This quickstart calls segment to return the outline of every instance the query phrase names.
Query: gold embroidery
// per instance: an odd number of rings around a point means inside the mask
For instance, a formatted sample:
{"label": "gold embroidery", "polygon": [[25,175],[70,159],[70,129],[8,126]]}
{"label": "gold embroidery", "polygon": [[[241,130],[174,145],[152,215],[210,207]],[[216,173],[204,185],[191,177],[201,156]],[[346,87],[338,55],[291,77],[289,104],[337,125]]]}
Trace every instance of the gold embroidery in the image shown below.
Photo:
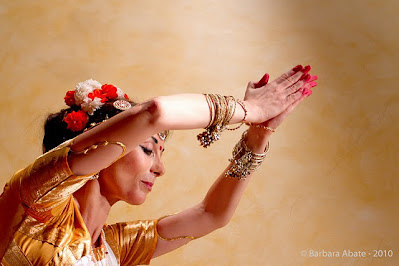
{"label": "gold embroidery", "polygon": [[0,264],[5,266],[10,265],[14,265],[23,266],[27,265],[28,266],[32,265],[28,260],[16,243],[15,240],[12,240]]}

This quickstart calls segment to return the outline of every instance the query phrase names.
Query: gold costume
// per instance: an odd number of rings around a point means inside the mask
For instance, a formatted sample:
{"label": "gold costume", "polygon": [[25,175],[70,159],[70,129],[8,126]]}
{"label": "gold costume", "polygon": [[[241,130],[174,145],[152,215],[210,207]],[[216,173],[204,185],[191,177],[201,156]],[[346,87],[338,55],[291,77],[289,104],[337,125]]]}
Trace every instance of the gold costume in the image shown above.
{"label": "gold costume", "polygon": [[[59,146],[36,159],[32,165],[15,173],[11,180],[5,185],[4,190],[0,197],[0,265],[73,265],[83,257],[93,254],[98,261],[107,256],[102,239],[100,247],[92,251],[90,234],[86,227],[79,210],[73,198],[72,194],[80,188],[89,180],[92,176],[73,176],[67,162],[67,158],[72,140],[68,140]],[[137,221],[103,226],[106,242],[111,249],[120,265],[126,265],[149,264],[156,247],[158,235],[156,230],[157,220]]]}

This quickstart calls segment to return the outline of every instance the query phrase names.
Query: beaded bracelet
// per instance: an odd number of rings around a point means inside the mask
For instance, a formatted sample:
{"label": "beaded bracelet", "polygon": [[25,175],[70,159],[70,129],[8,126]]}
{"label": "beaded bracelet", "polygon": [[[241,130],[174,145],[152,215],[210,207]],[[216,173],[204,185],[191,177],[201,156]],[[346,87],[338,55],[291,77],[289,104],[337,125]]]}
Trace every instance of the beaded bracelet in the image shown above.
{"label": "beaded bracelet", "polygon": [[263,129],[268,130],[272,132],[276,132],[274,131],[276,130],[270,127],[259,124],[249,123],[251,122],[246,122],[245,124],[249,126],[254,126],[254,127]]}

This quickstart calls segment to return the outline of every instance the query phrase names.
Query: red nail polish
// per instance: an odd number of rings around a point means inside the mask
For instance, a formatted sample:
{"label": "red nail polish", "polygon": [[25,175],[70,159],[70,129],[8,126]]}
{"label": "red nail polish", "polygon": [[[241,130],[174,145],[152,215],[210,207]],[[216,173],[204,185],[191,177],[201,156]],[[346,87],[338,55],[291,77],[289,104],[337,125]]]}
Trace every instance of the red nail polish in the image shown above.
{"label": "red nail polish", "polygon": [[[305,73],[301,76],[300,80],[304,80],[305,82],[309,80],[310,78],[310,75],[306,73]],[[306,80],[307,78],[308,80]]]}
{"label": "red nail polish", "polygon": [[306,93],[306,97],[308,97],[312,94],[312,90],[308,90],[307,95]]}
{"label": "red nail polish", "polygon": [[304,88],[302,92],[303,93],[301,94],[306,96],[306,94],[307,94],[309,90],[306,88]]}
{"label": "red nail polish", "polygon": [[317,86],[317,82],[312,81],[310,84],[311,87],[313,87]]}
{"label": "red nail polish", "polygon": [[258,88],[264,86],[268,83],[269,78],[269,74],[267,72],[258,82],[254,83],[255,88]]}
{"label": "red nail polish", "polygon": [[295,72],[301,71],[303,68],[303,66],[302,65],[299,65],[295,66],[292,70]]}
{"label": "red nail polish", "polygon": [[303,70],[304,73],[308,73],[311,69],[310,65],[309,65],[305,66],[305,68]]}

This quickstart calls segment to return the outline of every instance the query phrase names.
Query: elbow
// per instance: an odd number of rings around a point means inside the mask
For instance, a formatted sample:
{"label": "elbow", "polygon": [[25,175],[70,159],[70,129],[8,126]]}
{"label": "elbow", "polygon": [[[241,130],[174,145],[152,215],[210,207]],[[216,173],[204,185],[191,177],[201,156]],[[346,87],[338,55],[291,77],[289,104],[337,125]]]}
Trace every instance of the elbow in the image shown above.
{"label": "elbow", "polygon": [[210,226],[212,228],[211,232],[212,231],[219,229],[226,226],[231,220],[232,216],[231,214],[227,212],[223,212],[212,210],[203,205],[201,207],[203,213],[209,222]]}
{"label": "elbow", "polygon": [[215,217],[214,216],[214,220],[215,230],[218,229],[225,227],[231,220],[231,217],[223,216],[224,215],[219,215]]}
{"label": "elbow", "polygon": [[161,97],[155,97],[143,103],[143,106],[141,112],[146,113],[148,117],[148,122],[150,126],[154,128],[157,132],[163,130],[162,119],[163,115],[162,101]]}

